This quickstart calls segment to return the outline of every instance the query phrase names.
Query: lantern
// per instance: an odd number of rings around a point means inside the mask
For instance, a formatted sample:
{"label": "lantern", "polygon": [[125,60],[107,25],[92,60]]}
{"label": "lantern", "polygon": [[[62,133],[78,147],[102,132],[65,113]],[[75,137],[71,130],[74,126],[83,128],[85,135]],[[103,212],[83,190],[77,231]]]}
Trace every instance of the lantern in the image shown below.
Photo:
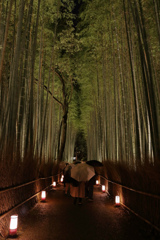
{"label": "lantern", "polygon": [[105,185],[102,185],[102,192],[105,192]]}
{"label": "lantern", "polygon": [[119,206],[120,204],[120,198],[117,194],[117,196],[115,196],[115,202],[116,206]]}
{"label": "lantern", "polygon": [[17,231],[18,221],[18,215],[12,215],[10,218],[9,234],[10,236],[14,236],[17,235]]}
{"label": "lantern", "polygon": [[54,181],[52,185],[54,186],[52,187],[56,187],[56,182]]}
{"label": "lantern", "polygon": [[62,183],[63,181],[64,176],[62,174],[61,181]]}
{"label": "lantern", "polygon": [[46,200],[46,191],[42,191],[41,194],[41,200],[44,201]]}
{"label": "lantern", "polygon": [[96,185],[100,184],[99,183],[98,179],[97,181],[96,179]]}

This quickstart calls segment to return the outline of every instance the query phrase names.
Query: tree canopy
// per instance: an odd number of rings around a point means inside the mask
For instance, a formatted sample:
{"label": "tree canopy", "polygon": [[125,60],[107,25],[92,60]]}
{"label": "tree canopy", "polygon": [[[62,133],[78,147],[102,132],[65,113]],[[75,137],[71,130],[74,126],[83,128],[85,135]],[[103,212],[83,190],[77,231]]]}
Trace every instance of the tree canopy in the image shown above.
{"label": "tree canopy", "polygon": [[24,156],[29,153],[36,157],[39,162],[52,162],[66,159],[70,161],[74,153],[75,142],[78,142],[76,135],[83,136],[84,144],[87,144],[87,159],[110,160],[114,162],[122,162],[134,168],[147,162],[154,164],[159,163],[160,143],[160,64],[160,22],[159,1],[128,0],[118,1],[111,0],[107,1],[103,0],[60,0],[56,1],[52,0],[1,0],[0,5],[0,132],[0,140],[1,162],[5,158],[9,146],[12,159],[19,157],[23,161]]}

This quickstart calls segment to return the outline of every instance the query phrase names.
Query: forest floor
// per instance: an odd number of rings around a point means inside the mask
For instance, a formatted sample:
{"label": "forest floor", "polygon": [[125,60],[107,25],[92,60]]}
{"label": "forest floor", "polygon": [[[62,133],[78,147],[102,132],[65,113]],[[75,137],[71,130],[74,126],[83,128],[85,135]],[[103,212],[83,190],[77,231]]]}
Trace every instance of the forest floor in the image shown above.
{"label": "forest floor", "polygon": [[[73,198],[64,194],[64,187],[60,184],[56,189],[52,189],[48,193],[46,202],[39,202],[21,219],[19,219],[18,234],[16,239],[21,240],[98,240],[123,240],[127,239],[132,240],[143,240],[156,239],[148,225],[131,213],[122,207],[115,207],[113,200],[107,196],[107,194],[101,192],[100,187],[96,186],[94,188],[94,198],[93,202],[90,202],[85,198],[82,205],[73,205]],[[8,237],[7,239],[12,239]]]}

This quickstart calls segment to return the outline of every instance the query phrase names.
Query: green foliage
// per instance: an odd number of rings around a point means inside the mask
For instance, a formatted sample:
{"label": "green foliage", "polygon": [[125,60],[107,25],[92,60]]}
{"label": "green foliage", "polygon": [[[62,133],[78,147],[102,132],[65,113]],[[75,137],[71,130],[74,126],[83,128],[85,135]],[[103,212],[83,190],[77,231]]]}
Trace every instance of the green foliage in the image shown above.
{"label": "green foliage", "polygon": [[[45,156],[56,156],[59,128],[63,109],[52,99],[56,99],[61,103],[67,99],[69,117],[68,122],[78,131],[83,131],[88,144],[96,146],[95,156],[111,159],[128,159],[129,164],[136,161],[131,158],[138,153],[138,141],[137,132],[140,131],[143,144],[142,151],[144,156],[148,154],[146,149],[150,148],[150,156],[153,151],[150,133],[153,127],[150,122],[156,118],[159,123],[159,82],[160,70],[159,63],[160,55],[157,22],[155,15],[155,7],[152,0],[146,1],[128,1],[84,0],[80,1],[80,9],[75,9],[75,1],[71,0],[56,1],[48,0],[40,2],[40,10],[38,14],[38,0],[33,1],[33,7],[30,12],[30,1],[25,1],[25,5],[22,24],[21,36],[21,46],[18,46],[20,59],[15,63],[19,64],[15,71],[17,75],[16,79],[11,79],[14,62],[18,29],[19,15],[18,11],[21,1],[17,0],[12,7],[5,52],[3,67],[1,89],[1,128],[3,133],[1,137],[8,136],[2,145],[6,147],[10,138],[9,133],[12,122],[8,120],[11,113],[10,105],[15,99],[14,95],[15,89],[11,86],[17,86],[16,91],[16,101],[18,108],[15,118],[16,139],[20,138],[21,151],[24,146],[29,146],[32,137],[34,144],[34,153],[39,154],[41,150]],[[9,11],[9,1],[4,1],[1,17],[0,34],[0,46],[3,46],[4,35]],[[146,104],[149,97],[155,97],[155,111],[152,117],[148,115],[150,107]],[[148,77],[147,82],[153,86],[154,93],[150,96],[145,93],[144,88],[146,82],[143,77]],[[137,106],[139,110],[139,127],[137,123]],[[141,15],[140,2],[142,6],[144,20]],[[32,77],[38,82],[32,86]],[[138,36],[136,21],[141,32]],[[126,23],[128,27],[128,38],[127,40]],[[53,153],[49,144],[54,145]],[[38,19],[38,28],[36,34],[36,23]],[[145,39],[143,29],[147,29]],[[124,3],[126,8],[126,16],[124,12]],[[152,83],[148,78],[152,75]],[[160,128],[158,123],[157,132]],[[149,72],[150,66],[153,70]]]}

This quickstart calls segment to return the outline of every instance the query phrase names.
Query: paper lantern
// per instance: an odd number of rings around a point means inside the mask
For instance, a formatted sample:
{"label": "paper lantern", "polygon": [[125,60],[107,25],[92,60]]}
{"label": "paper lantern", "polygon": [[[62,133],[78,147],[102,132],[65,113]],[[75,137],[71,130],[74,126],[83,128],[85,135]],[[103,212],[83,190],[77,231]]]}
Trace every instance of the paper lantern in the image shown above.
{"label": "paper lantern", "polygon": [[63,182],[63,177],[61,177],[61,182]]}
{"label": "paper lantern", "polygon": [[53,182],[52,186],[53,184],[53,187],[56,187],[56,182]]}
{"label": "paper lantern", "polygon": [[17,235],[18,220],[18,215],[12,215],[10,218],[9,234],[10,236],[14,236]]}
{"label": "paper lantern", "polygon": [[105,185],[102,185],[102,192],[105,192]]}
{"label": "paper lantern", "polygon": [[97,181],[96,179],[96,185],[100,184],[99,183],[98,179]]}
{"label": "paper lantern", "polygon": [[46,200],[46,191],[42,191],[41,194],[41,200],[44,201]]}
{"label": "paper lantern", "polygon": [[120,204],[120,197],[119,196],[115,196],[115,202],[116,206],[119,206]]}

